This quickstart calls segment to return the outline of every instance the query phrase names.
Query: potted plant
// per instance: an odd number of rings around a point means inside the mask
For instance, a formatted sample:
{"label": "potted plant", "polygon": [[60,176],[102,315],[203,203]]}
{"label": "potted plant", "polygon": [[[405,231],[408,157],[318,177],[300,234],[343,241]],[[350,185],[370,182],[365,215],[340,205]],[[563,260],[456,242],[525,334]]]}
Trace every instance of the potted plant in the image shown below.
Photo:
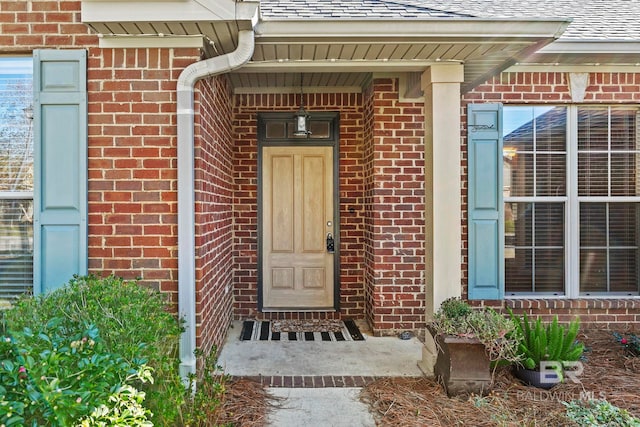
{"label": "potted plant", "polygon": [[567,326],[559,324],[557,315],[553,321],[545,325],[539,317],[535,322],[531,322],[525,312],[520,318],[514,315],[513,311],[508,310],[516,328],[516,333],[520,336],[518,349],[521,359],[514,371],[515,376],[519,378],[523,383],[541,388],[548,389],[560,382],[564,381],[565,371],[578,367],[576,363],[581,357],[584,350],[584,345],[576,340],[579,328],[579,318],[574,318]]}
{"label": "potted plant", "polygon": [[434,374],[442,384],[450,397],[463,393],[484,394],[491,384],[491,363],[503,360],[510,361],[517,360],[517,349],[518,343],[513,334],[515,327],[512,321],[494,310],[486,307],[473,308],[467,303],[457,298],[449,298],[442,303],[428,328],[435,341],[438,351],[434,368]]}

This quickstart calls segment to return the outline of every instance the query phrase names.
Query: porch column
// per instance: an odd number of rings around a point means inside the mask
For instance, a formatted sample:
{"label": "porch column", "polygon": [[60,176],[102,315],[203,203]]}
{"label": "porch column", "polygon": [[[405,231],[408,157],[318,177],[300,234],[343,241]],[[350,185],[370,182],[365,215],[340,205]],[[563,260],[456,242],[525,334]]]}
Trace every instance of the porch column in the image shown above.
{"label": "porch column", "polygon": [[[463,66],[459,64],[440,64],[429,67],[422,75],[422,88],[424,93],[425,139],[425,256],[426,321],[430,320],[442,301],[448,298],[461,295],[461,236],[462,232],[461,213],[461,152],[460,148],[461,132],[461,101],[460,84],[464,79]],[[422,360],[419,364],[425,375],[433,375],[436,352],[435,345],[427,331]]]}

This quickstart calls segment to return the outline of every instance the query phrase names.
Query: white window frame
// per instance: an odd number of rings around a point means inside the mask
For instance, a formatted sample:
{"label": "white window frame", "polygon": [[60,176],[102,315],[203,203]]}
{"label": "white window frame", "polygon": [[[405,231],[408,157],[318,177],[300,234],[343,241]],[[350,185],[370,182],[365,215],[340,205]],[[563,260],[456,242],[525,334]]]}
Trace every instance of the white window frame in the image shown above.
{"label": "white window frame", "polygon": [[[578,110],[585,107],[608,108],[624,107],[626,105],[604,104],[550,104],[544,106],[563,107],[567,108],[566,151],[566,195],[562,197],[504,197],[504,203],[515,202],[541,203],[548,202],[564,202],[565,210],[565,222],[564,226],[565,236],[564,242],[565,248],[565,286],[564,293],[532,292],[524,292],[512,293],[505,291],[506,298],[512,299],[536,297],[565,299],[588,298],[640,298],[639,294],[631,294],[624,292],[601,292],[581,293],[580,285],[580,202],[619,202],[640,203],[640,196],[578,196]],[[538,105],[507,104],[502,108],[517,107],[534,107]],[[534,186],[536,172],[534,163]],[[608,131],[610,136],[611,129],[609,127]]]}

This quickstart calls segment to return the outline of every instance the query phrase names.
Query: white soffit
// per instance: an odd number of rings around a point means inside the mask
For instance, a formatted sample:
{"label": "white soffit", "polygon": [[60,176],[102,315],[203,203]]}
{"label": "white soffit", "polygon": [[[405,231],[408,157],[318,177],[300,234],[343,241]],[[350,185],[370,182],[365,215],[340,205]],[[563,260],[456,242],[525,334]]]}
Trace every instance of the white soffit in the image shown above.
{"label": "white soffit", "polygon": [[255,52],[250,62],[230,75],[235,90],[249,91],[253,89],[273,91],[273,87],[291,87],[289,80],[277,77],[284,73],[310,73],[309,84],[316,87],[357,87],[372,72],[418,72],[435,63],[448,62],[464,64],[465,82],[469,84],[504,69],[543,46],[557,39],[568,26],[569,21],[560,19],[483,19],[470,18],[386,19],[337,19],[329,20],[263,19],[258,22],[258,2],[225,0],[166,0],[162,1],[82,0],[82,20],[102,36],[101,47],[178,47],[180,43],[196,44],[189,36],[203,37],[206,56],[222,55],[236,49],[238,30],[255,25]]}
{"label": "white soffit", "polygon": [[[259,1],[236,2],[232,0],[171,0],[155,1],[137,0],[133,1],[121,0],[82,0],[81,9],[81,20],[105,39],[110,38],[109,42],[101,41],[101,47],[150,47],[154,43],[162,47],[162,40],[155,42],[149,40],[154,37],[176,37],[198,36],[204,39],[209,46],[212,56],[228,53],[236,48],[238,31],[252,29],[257,22]],[[179,47],[179,39],[174,39],[167,47]],[[132,38],[125,41],[119,46],[116,38]],[[136,46],[136,36],[140,37],[140,44]],[[187,41],[185,47],[191,46],[191,42]]]}
{"label": "white soffit", "polygon": [[[431,65],[446,62],[465,64],[465,82],[470,83],[507,67],[542,46],[555,40],[570,22],[563,20],[519,20],[449,19],[406,20],[353,20],[261,21],[256,28],[256,46],[252,61],[231,75],[232,82],[237,91],[247,91],[251,88],[258,90],[271,90],[274,86],[287,85],[287,80],[277,77],[285,73],[305,73],[311,86],[322,86],[319,79],[344,81],[344,85],[353,85],[353,81],[346,83],[346,73],[360,73],[360,81],[366,81],[366,72],[419,72]],[[337,75],[336,79],[327,78],[326,73]]]}

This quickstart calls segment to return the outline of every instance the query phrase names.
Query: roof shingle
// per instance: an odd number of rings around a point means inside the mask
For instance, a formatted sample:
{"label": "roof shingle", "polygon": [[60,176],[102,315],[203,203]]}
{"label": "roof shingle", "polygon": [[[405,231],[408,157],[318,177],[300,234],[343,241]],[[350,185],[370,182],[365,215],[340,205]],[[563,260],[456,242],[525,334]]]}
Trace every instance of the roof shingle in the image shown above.
{"label": "roof shingle", "polygon": [[515,2],[500,0],[315,0],[261,0],[261,8],[263,16],[268,19],[430,19],[438,18],[443,19],[478,18],[490,19],[523,18],[529,19],[544,18],[570,18],[574,20],[562,36],[560,40],[619,41],[640,41],[640,0],[540,0],[525,2]]}

